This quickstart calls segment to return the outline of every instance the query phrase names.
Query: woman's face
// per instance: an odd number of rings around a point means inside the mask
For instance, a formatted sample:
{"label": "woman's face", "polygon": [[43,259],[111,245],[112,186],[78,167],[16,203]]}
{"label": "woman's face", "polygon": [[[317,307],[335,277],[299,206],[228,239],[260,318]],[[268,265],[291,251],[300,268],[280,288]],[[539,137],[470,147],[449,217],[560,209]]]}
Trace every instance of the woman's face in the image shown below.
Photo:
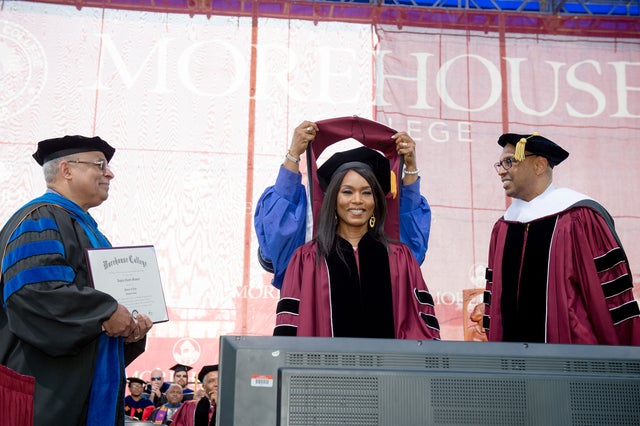
{"label": "woman's face", "polygon": [[338,192],[336,204],[336,212],[339,219],[339,227],[358,228],[362,228],[366,231],[370,217],[374,214],[375,202],[373,191],[367,180],[355,171],[351,170],[347,172],[342,181]]}

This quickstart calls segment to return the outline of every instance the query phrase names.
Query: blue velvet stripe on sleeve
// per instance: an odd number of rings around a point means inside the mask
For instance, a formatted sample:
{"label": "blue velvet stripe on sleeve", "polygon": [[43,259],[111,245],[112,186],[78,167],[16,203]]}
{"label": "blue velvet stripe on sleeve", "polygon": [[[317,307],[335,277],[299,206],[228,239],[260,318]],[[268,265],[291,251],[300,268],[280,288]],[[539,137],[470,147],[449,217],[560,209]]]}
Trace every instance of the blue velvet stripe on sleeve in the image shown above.
{"label": "blue velvet stripe on sleeve", "polygon": [[38,220],[26,220],[20,223],[20,224],[8,241],[11,242],[28,232],[40,232],[50,230],[58,231],[58,227],[53,218],[46,217],[48,218],[42,218]]}
{"label": "blue velvet stripe on sleeve", "polygon": [[7,299],[15,292],[19,290],[25,285],[46,281],[54,281],[73,282],[75,274],[72,268],[62,265],[35,266],[39,263],[34,260],[39,256],[54,255],[65,256],[65,250],[61,240],[49,239],[29,241],[28,233],[40,233],[44,231],[58,231],[58,227],[53,218],[42,218],[37,220],[23,220],[12,234],[9,241],[20,242],[20,238],[24,237],[26,241],[6,254],[2,263],[2,271],[3,275],[15,265],[23,260],[28,267],[6,281],[3,290],[3,302],[6,303]]}
{"label": "blue velvet stripe on sleeve", "polygon": [[56,265],[52,266],[43,266],[31,268],[20,272],[7,282],[5,283],[3,291],[4,304],[14,292],[19,290],[25,285],[47,281],[61,281],[71,283],[75,280],[75,272],[71,267],[62,265]]}
{"label": "blue velvet stripe on sleeve", "polygon": [[6,255],[3,262],[3,268],[2,273],[4,274],[7,270],[20,261],[34,256],[50,254],[57,254],[64,257],[65,253],[63,244],[57,240],[44,240],[40,241],[36,241],[27,243],[17,247]]}

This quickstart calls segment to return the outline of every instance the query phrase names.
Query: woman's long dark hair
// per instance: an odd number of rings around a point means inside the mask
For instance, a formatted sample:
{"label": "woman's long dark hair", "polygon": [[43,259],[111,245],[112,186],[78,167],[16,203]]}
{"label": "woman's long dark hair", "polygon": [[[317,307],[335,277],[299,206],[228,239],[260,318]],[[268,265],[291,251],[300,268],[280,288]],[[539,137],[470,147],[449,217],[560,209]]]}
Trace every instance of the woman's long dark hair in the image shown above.
{"label": "woman's long dark hair", "polygon": [[338,222],[336,210],[337,198],[343,180],[348,171],[353,170],[364,178],[369,184],[373,192],[375,205],[374,208],[375,224],[373,228],[369,228],[368,232],[373,238],[387,246],[388,238],[384,230],[384,225],[387,211],[385,195],[373,172],[367,167],[354,167],[339,171],[333,175],[326,191],[322,204],[318,220],[318,225],[316,239],[318,246],[318,258],[326,258],[331,251],[335,250],[340,258],[346,263],[344,256],[338,244],[337,233]]}

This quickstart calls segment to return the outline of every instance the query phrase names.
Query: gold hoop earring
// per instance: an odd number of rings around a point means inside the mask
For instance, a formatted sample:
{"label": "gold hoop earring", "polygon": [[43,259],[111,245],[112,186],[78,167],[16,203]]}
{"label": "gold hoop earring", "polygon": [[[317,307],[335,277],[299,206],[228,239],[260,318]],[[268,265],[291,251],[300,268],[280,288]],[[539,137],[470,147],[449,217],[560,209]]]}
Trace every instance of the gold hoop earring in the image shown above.
{"label": "gold hoop earring", "polygon": [[371,216],[369,220],[369,224],[370,228],[374,228],[376,221],[376,220],[375,216]]}

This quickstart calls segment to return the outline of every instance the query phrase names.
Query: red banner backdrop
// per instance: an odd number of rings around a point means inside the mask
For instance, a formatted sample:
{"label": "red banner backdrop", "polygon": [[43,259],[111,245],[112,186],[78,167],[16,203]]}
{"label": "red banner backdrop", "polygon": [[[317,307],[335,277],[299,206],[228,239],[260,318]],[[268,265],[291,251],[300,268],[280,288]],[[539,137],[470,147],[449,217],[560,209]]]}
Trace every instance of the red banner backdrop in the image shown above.
{"label": "red banner backdrop", "polygon": [[567,21],[554,32],[551,18],[542,18],[542,30],[511,15],[470,14],[422,15],[404,17],[396,22],[378,10],[370,20],[341,18],[337,23],[329,12],[283,16],[251,9],[210,16],[111,9],[6,1],[0,12],[0,185],[11,190],[0,191],[0,217],[4,222],[16,208],[45,190],[41,169],[29,158],[39,140],[64,134],[100,135],[118,149],[112,163],[115,174],[108,201],[91,212],[114,245],[155,245],[171,321],[156,325],[150,333],[147,351],[127,369],[129,374],[147,379],[151,368],[167,368],[178,362],[194,366],[193,376],[202,365],[217,362],[220,334],[271,335],[278,293],[256,260],[256,243],[252,225],[254,203],[266,186],[272,184],[298,122],[357,114],[409,132],[417,142],[422,190],[434,209],[431,237],[423,274],[436,300],[444,340],[483,339],[472,310],[479,301],[491,227],[508,205],[492,165],[499,155],[498,136],[504,132],[539,132],[562,145],[572,154],[555,172],[555,183],[587,193],[610,209],[633,268],[640,256],[640,199],[637,194],[640,124],[640,40],[623,31],[624,37],[608,36],[601,25],[583,33],[568,30]]}

